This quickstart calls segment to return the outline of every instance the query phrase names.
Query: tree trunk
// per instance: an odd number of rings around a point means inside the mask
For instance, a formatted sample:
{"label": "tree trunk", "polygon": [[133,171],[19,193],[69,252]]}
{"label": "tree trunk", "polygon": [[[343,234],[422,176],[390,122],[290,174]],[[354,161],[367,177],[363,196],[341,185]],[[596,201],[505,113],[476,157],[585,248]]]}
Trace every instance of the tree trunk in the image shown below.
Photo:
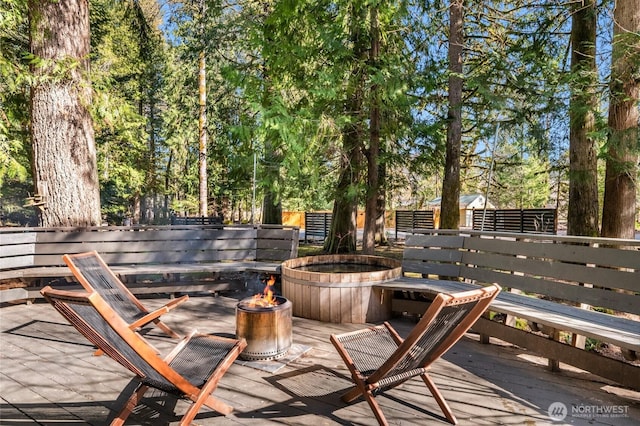
{"label": "tree trunk", "polygon": [[571,49],[571,97],[569,113],[570,119],[570,156],[569,179],[569,198],[567,231],[568,235],[598,236],[598,196],[597,173],[597,151],[594,138],[590,135],[596,130],[595,120],[597,72],[595,58],[596,28],[596,13],[594,0],[587,0],[575,4],[572,14]]}
{"label": "tree trunk", "polygon": [[282,225],[282,209],[281,204],[276,198],[275,194],[271,191],[266,191],[263,200],[263,207],[262,224],[273,224]]}
{"label": "tree trunk", "polygon": [[[283,156],[279,132],[276,130],[268,128],[265,133],[264,140],[264,149],[265,153],[262,183],[264,188],[262,219],[262,224],[282,224],[282,207],[280,194],[278,192],[282,187],[280,170]],[[265,54],[265,59],[262,65],[262,78],[263,82],[262,105],[263,111],[269,111],[272,106],[272,97],[273,86],[271,80],[271,73],[267,54]],[[273,3],[265,0],[262,4],[263,10],[263,30],[265,43],[272,43],[272,32],[274,29],[268,19],[272,12]]]}
{"label": "tree trunk", "polygon": [[324,246],[325,251],[332,254],[341,253],[352,253],[356,251],[357,233],[357,227],[356,218],[357,214],[358,186],[361,174],[363,130],[364,126],[363,107],[365,66],[368,47],[362,33],[361,24],[366,20],[365,9],[361,2],[352,2],[351,7],[352,12],[350,25],[351,37],[353,48],[353,62],[350,77],[347,83],[347,91],[345,107],[345,114],[352,117],[343,129],[343,150],[340,167],[340,175],[336,190],[330,232]]}
{"label": "tree trunk", "polygon": [[207,102],[206,79],[206,56],[205,47],[206,43],[205,36],[205,21],[207,12],[206,0],[200,0],[199,9],[200,7],[200,41],[202,45],[202,49],[199,54],[199,67],[198,80],[199,102],[199,120],[198,124],[199,138],[199,215],[203,217],[208,217],[208,187],[207,164]]}
{"label": "tree trunk", "polygon": [[[149,95],[142,99],[141,103],[143,107],[142,111],[147,110],[147,125],[148,149],[145,158],[145,165],[147,183],[144,193],[146,198],[152,198],[153,200],[149,205],[153,205],[151,214],[147,208],[146,221],[149,224],[156,222],[158,210],[157,201],[155,198],[158,191],[158,181],[156,172],[157,158],[157,139],[155,126],[156,124],[156,105],[152,95],[149,91]],[[145,134],[143,131],[141,134]]]}
{"label": "tree trunk", "polygon": [[618,0],[614,12],[614,38],[612,52],[610,95],[608,125],[610,129],[608,144],[601,236],[619,238],[635,238],[636,193],[638,176],[639,146],[638,122],[639,118],[638,103],[640,99],[640,80],[637,76],[640,59],[640,42],[638,38],[640,31],[640,11],[637,0]]}
{"label": "tree trunk", "polygon": [[[379,172],[380,121],[380,97],[378,84],[371,84],[370,103],[370,129],[369,148],[367,152],[367,172],[368,170],[365,210],[365,217],[363,235],[363,243],[362,250],[364,254],[375,254],[375,249],[378,211],[378,195],[380,191]],[[371,72],[375,73],[378,67],[378,61],[380,46],[380,40],[376,5],[372,5],[370,12],[370,34],[371,38],[370,65]]]}
{"label": "tree trunk", "polygon": [[68,226],[101,226],[100,198],[93,124],[88,107],[91,103],[91,83],[88,77],[89,51],[89,13],[87,0],[31,0],[29,4],[30,32],[30,45],[37,62],[31,67],[37,83],[32,86],[30,95],[31,133],[33,148],[33,172],[35,191],[34,202],[38,207],[40,225],[45,227]]}
{"label": "tree trunk", "polygon": [[207,119],[207,104],[206,81],[206,59],[204,50],[199,53],[199,74],[198,78],[199,94],[199,183],[199,214],[203,217],[208,217],[208,188],[207,165],[207,131],[206,127]]}
{"label": "tree trunk", "polygon": [[351,169],[347,166],[342,169],[336,190],[336,194],[332,214],[332,219],[330,231],[324,245],[324,250],[328,253],[334,254],[343,253],[354,253],[356,250],[357,234],[357,225],[356,221],[357,211],[357,204],[349,194],[352,183]]}
{"label": "tree trunk", "polygon": [[[376,241],[378,245],[387,245],[388,241],[386,235],[385,219],[386,209],[386,167],[384,163],[380,163],[378,172],[379,186],[377,197],[376,224]],[[381,144],[381,150],[383,150],[383,156],[385,146]]]}
{"label": "tree trunk", "polygon": [[142,215],[142,203],[140,191],[136,191],[133,198],[132,203],[132,210],[133,208],[132,217],[132,224],[137,225],[141,223]]}
{"label": "tree trunk", "polygon": [[441,203],[440,224],[440,229],[458,229],[460,220],[459,215],[460,180],[460,165],[462,130],[462,113],[461,115],[463,85],[462,74],[463,70],[462,61],[462,53],[464,41],[463,24],[463,6],[464,0],[451,0],[450,9],[450,27],[448,56],[449,60],[449,90],[448,99],[449,105],[445,165]]}

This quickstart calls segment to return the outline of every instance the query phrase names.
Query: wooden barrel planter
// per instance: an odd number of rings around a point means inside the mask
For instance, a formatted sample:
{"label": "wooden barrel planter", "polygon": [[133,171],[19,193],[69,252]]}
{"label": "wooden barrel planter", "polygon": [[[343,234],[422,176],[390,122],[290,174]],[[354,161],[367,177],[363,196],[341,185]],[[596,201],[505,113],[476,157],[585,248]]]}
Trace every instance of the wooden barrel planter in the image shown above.
{"label": "wooden barrel planter", "polygon": [[359,323],[376,322],[389,319],[391,311],[391,298],[383,298],[383,291],[372,287],[377,284],[396,279],[402,275],[401,262],[397,260],[380,256],[344,255],[324,255],[295,258],[283,262],[281,270],[282,291],[284,296],[292,302],[294,316],[334,323]]}

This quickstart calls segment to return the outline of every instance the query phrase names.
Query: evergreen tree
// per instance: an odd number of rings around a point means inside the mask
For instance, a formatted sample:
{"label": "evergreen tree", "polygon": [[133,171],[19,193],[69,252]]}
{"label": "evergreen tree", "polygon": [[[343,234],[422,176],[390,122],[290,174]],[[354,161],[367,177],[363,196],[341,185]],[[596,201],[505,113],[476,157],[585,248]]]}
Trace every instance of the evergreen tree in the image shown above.
{"label": "evergreen tree", "polygon": [[640,81],[637,76],[640,69],[640,8],[637,0],[617,0],[614,11],[613,30],[614,34],[611,65],[609,113],[608,119],[609,133],[607,144],[606,171],[602,224],[602,236],[620,238],[635,238],[635,217],[638,211],[637,200],[640,147],[639,118],[638,103],[640,99]]}
{"label": "evergreen tree", "polygon": [[571,47],[571,69],[572,73],[570,87],[571,92],[570,119],[570,175],[568,221],[568,234],[575,235],[598,236],[598,197],[597,174],[597,148],[594,136],[596,129],[597,99],[595,91],[597,82],[596,55],[596,6],[593,0],[573,5],[572,16]]}
{"label": "evergreen tree", "polygon": [[40,225],[45,227],[68,226],[97,226],[102,224],[100,206],[99,187],[93,124],[88,106],[91,102],[91,84],[88,78],[89,36],[89,8],[87,0],[63,1],[29,1],[30,42],[34,80],[30,96],[31,138],[33,151],[34,195],[31,203],[38,209]]}

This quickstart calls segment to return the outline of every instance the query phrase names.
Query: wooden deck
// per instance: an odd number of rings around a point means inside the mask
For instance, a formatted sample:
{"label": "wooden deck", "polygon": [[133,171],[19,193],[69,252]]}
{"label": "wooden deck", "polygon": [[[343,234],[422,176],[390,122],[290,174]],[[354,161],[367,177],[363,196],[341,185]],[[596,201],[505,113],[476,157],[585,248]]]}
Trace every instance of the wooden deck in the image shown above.
{"label": "wooden deck", "polygon": [[[508,424],[521,425],[569,424],[586,425],[640,425],[640,393],[620,388],[590,374],[573,369],[554,374],[546,370],[545,361],[525,351],[503,344],[480,345],[473,334],[469,334],[436,363],[432,375],[462,425]],[[0,307],[0,425],[34,424],[83,424],[100,425],[109,422],[123,402],[122,390],[133,386],[131,373],[106,357],[94,357],[92,347],[46,303],[41,301],[32,305],[20,304]],[[347,371],[328,339],[329,334],[363,327],[351,324],[336,325],[294,317],[294,345],[310,348],[305,354],[274,372],[239,364],[233,365],[214,394],[235,407],[235,412],[226,418],[203,407],[194,424],[205,425],[373,425],[376,420],[363,400],[348,406],[341,402],[340,395],[350,384]],[[227,334],[235,332],[235,297],[195,295],[187,303],[162,318],[175,329],[184,332],[195,328],[204,332]],[[447,424],[435,402],[418,378],[377,398],[390,422],[397,425]],[[185,410],[186,403],[162,394],[150,394],[126,424],[174,425]],[[555,402],[564,403],[569,415],[561,422],[553,422],[548,415],[549,406]],[[146,337],[160,349],[173,342],[151,328]],[[408,332],[414,323],[406,319],[391,321],[403,333]],[[151,307],[167,301],[160,299],[144,299],[144,303]]]}

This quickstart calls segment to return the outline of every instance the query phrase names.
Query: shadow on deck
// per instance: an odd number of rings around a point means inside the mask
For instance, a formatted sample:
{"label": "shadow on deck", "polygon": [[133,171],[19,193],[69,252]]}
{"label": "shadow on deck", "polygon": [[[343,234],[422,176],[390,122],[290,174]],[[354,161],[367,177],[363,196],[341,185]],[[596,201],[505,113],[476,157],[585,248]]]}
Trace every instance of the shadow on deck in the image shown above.
{"label": "shadow on deck", "polygon": [[[621,388],[596,376],[565,366],[562,373],[552,373],[546,370],[546,361],[530,353],[500,342],[489,345],[479,344],[475,335],[469,334],[435,364],[432,375],[462,425],[504,424],[531,425],[559,424],[640,425],[640,393]],[[120,409],[124,397],[135,383],[130,372],[106,357],[94,357],[92,346],[46,303],[41,301],[32,305],[13,305],[0,308],[0,424],[107,424]],[[265,424],[370,425],[376,421],[366,403],[360,400],[350,405],[343,404],[339,397],[350,385],[348,372],[329,341],[329,334],[362,328],[362,325],[325,323],[299,318],[293,318],[293,342],[312,349],[273,373],[237,363],[230,368],[214,394],[235,407],[235,413],[225,417],[204,407],[194,421],[201,425],[261,425]],[[235,333],[235,298],[195,295],[186,304],[162,318],[181,333],[195,329],[209,333]],[[447,424],[434,400],[419,379],[414,379],[377,398],[390,423],[400,425]],[[181,400],[156,392],[148,395],[126,424],[176,425],[188,405]],[[161,350],[175,343],[150,328],[145,336]],[[563,403],[569,414],[561,421],[552,421],[548,408],[555,403]],[[404,318],[391,321],[401,333],[407,333],[414,324]],[[150,307],[163,304],[163,299],[147,299],[143,302]]]}

